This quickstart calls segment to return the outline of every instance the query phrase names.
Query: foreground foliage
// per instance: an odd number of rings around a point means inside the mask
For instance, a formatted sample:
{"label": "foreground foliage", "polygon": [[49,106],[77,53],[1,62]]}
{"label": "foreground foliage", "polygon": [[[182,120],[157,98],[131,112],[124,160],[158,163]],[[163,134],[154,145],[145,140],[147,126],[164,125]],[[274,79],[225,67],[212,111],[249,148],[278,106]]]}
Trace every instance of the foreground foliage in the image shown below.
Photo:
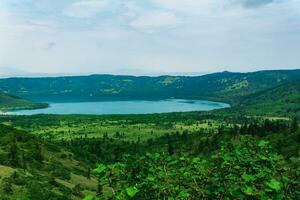
{"label": "foreground foliage", "polygon": [[125,155],[122,161],[110,165],[101,164],[93,171],[99,175],[99,198],[130,199],[238,199],[297,199],[300,194],[300,158],[295,158],[285,161],[282,156],[275,153],[267,141],[261,140],[258,142],[254,142],[252,137],[244,137],[232,143],[222,145],[221,149],[208,158],[204,158],[197,156],[191,156],[182,154],[177,156],[171,156],[165,153],[149,153],[144,156],[136,157]]}
{"label": "foreground foliage", "polygon": [[[299,195],[299,168],[300,132],[297,119],[244,117],[193,112],[166,114],[110,116],[60,116],[48,115],[27,116],[1,116],[0,121],[7,125],[0,125],[0,199],[28,199],[32,200],[49,199],[54,200],[63,199],[147,199],[296,199]],[[64,135],[64,138],[47,137],[55,135]],[[60,127],[64,127],[69,130],[60,133]]]}

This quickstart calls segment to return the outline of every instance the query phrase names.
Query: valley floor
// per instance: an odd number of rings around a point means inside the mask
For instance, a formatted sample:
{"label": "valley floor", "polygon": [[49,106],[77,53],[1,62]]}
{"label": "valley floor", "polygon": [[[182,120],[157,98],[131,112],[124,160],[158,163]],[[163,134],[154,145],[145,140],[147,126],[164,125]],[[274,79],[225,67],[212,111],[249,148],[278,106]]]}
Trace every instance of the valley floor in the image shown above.
{"label": "valley floor", "polygon": [[[0,116],[1,125],[0,130],[0,159],[1,199],[9,199],[28,198],[33,200],[46,199],[93,199],[97,196],[101,199],[161,199],[165,198],[182,199],[205,199],[209,198],[220,199],[232,198],[249,199],[260,199],[264,196],[268,199],[279,198],[284,196],[293,199],[300,195],[299,186],[299,174],[295,175],[300,165],[299,151],[300,135],[297,122],[291,118],[273,117],[254,117],[212,111],[207,112],[173,113],[141,115],[68,115]],[[264,170],[266,174],[262,175],[260,170]],[[225,187],[222,182],[231,187]]]}

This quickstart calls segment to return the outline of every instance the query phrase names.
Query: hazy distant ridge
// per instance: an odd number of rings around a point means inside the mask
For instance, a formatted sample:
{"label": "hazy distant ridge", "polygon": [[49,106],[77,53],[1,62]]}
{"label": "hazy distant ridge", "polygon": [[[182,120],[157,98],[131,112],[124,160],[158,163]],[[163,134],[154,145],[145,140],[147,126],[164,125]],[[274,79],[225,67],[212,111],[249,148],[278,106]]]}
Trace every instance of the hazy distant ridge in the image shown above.
{"label": "hazy distant ridge", "polygon": [[130,76],[102,75],[80,76],[37,78],[12,78],[0,79],[0,90],[25,98],[35,100],[53,100],[68,101],[81,100],[92,101],[96,100],[133,99],[154,99],[177,98],[215,100],[229,102],[234,104],[240,101],[243,97],[270,89],[293,80],[300,78],[300,70],[276,70],[272,71],[262,71],[247,73],[240,73],[226,72],[216,73],[200,76],[160,76],[156,77],[140,76]]}

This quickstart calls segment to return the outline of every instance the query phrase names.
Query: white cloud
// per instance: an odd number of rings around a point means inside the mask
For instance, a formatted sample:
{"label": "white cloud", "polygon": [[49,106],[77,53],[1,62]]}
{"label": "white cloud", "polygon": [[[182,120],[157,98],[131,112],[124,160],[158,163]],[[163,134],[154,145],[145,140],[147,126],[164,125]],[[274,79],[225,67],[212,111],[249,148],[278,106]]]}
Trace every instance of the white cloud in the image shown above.
{"label": "white cloud", "polygon": [[146,11],[140,6],[135,3],[137,2],[129,1],[125,1],[127,2],[123,2],[119,5],[120,11],[120,17],[123,18],[128,19],[132,19],[137,17],[138,13],[142,13]]}
{"label": "white cloud", "polygon": [[177,16],[170,12],[160,11],[155,11],[153,12],[149,12],[148,14],[144,15],[141,16],[131,22],[131,26],[135,28],[146,29],[146,30],[153,29],[166,28],[170,28],[175,27],[181,24],[182,22],[181,18],[177,17]]}
{"label": "white cloud", "polygon": [[46,31],[54,29],[57,26],[55,22],[47,20],[42,20],[32,19],[28,18],[28,16],[23,14],[19,14],[6,12],[2,12],[1,14],[0,12],[0,35],[1,35],[0,39],[8,35],[23,35],[27,33],[33,32],[35,32],[33,33]]}
{"label": "white cloud", "polygon": [[64,15],[71,17],[82,18],[89,18],[94,16],[103,11],[109,4],[109,0],[81,0],[83,1],[78,1],[68,6],[64,11]]}
{"label": "white cloud", "polygon": [[[240,66],[252,66],[271,67],[299,66],[300,19],[300,0],[287,0],[253,9],[246,9],[242,6],[231,3],[237,0],[144,0],[66,0],[60,1],[42,0],[44,7],[25,4],[25,2],[38,2],[34,0],[0,0],[0,66],[14,66],[19,69],[38,72],[42,70],[49,73],[80,72],[90,72],[94,73],[125,68],[137,68],[145,70],[188,71],[201,71],[224,70],[224,66],[232,66],[231,70],[239,71],[248,69]],[[13,7],[3,5],[2,1],[19,3]]]}
{"label": "white cloud", "polygon": [[157,6],[173,11],[183,13],[187,15],[208,15],[215,14],[215,11],[222,9],[226,4],[226,0],[152,0]]}

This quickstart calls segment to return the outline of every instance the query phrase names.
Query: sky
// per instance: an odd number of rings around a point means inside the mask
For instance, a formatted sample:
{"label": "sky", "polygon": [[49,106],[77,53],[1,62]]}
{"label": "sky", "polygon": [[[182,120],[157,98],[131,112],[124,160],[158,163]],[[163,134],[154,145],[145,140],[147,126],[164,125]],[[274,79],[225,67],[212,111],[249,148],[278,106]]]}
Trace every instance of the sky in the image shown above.
{"label": "sky", "polygon": [[251,71],[267,69],[289,69],[300,68],[300,0],[0,0],[0,73],[69,74],[88,74],[103,73],[126,74],[165,74],[202,73],[222,71]]}

